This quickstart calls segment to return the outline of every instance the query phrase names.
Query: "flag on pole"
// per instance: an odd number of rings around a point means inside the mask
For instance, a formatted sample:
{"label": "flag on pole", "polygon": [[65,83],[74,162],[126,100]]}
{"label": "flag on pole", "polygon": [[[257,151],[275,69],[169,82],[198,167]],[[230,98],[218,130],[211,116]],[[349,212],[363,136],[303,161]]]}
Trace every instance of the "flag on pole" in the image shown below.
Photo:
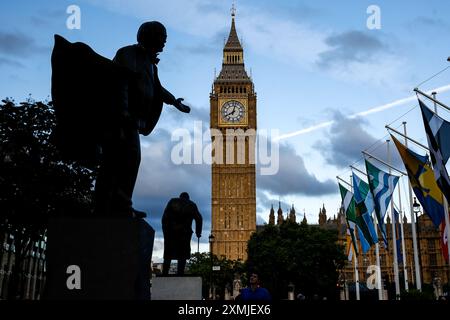
{"label": "flag on pole", "polygon": [[346,240],[346,253],[348,261],[352,261],[353,255],[353,246],[352,237],[351,233],[350,228],[347,227]]}
{"label": "flag on pole", "polygon": [[407,171],[411,185],[416,196],[423,208],[425,213],[429,216],[436,228],[438,228],[444,218],[444,211],[442,193],[435,180],[434,174],[428,162],[428,157],[420,155],[407,148],[391,134],[391,137],[395,144]]}
{"label": "flag on pole", "polygon": [[391,198],[395,188],[399,180],[399,177],[385,172],[374,165],[366,159],[365,161],[366,169],[368,177],[370,190],[373,196],[376,216],[377,216],[378,224],[386,248],[388,246],[388,242],[387,238],[386,227],[384,221],[387,209],[390,203]]}
{"label": "flag on pole", "polygon": [[342,200],[342,205],[343,205],[347,223],[347,228],[350,233],[351,238],[353,245],[354,250],[357,256],[358,252],[359,254],[356,238],[356,228],[355,219],[356,221],[354,210],[355,212],[355,205],[354,200],[353,193],[339,183],[338,183]]}
{"label": "flag on pole", "polygon": [[378,242],[378,237],[377,237],[372,218],[368,209],[368,205],[373,211],[373,199],[367,195],[370,194],[368,184],[361,180],[357,175],[353,173],[353,177],[354,195],[355,205],[356,223],[365,238],[369,244],[371,246]]}
{"label": "flag on pole", "polygon": [[355,230],[357,230],[358,234],[359,243],[360,243],[362,251],[364,254],[368,252],[370,249],[371,245],[365,237],[362,231],[361,232],[361,227],[360,229],[356,223],[355,226]]}
{"label": "flag on pole", "polygon": [[401,217],[396,209],[394,207],[395,227],[396,239],[395,243],[397,250],[397,262],[402,264],[403,260],[402,246],[401,243],[402,238],[400,222]]}
{"label": "flag on pole", "polygon": [[440,189],[447,199],[450,199],[450,179],[447,171],[445,165],[450,155],[450,143],[449,139],[450,135],[450,123],[446,121],[433,112],[419,99],[419,103],[424,123],[430,154],[431,160],[436,181]]}

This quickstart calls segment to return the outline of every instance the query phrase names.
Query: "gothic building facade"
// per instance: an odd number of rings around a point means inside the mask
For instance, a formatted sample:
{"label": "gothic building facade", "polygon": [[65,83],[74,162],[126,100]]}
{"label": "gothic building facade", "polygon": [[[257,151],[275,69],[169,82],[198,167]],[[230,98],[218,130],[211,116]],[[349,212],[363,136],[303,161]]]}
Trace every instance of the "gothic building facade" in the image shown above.
{"label": "gothic building facade", "polygon": [[[435,228],[427,215],[423,214],[418,217],[417,231],[418,239],[419,263],[421,267],[420,274],[422,284],[426,284],[443,287],[449,280],[449,267],[444,258],[441,249],[441,235],[439,230]],[[399,262],[399,268],[400,288],[405,289],[405,280],[408,281],[408,287],[412,289],[415,285],[415,271],[411,225],[405,215],[403,217],[403,223],[406,257],[405,262]],[[387,249],[380,243],[380,261],[381,273],[385,290],[389,285],[392,289],[394,282],[394,272],[392,252],[393,252],[392,231],[391,220],[387,216],[386,227],[388,242],[388,247]],[[345,214],[341,208],[336,215],[331,218],[327,217],[327,212],[324,206],[319,209],[317,226],[330,230],[335,230],[338,234],[338,241],[345,249],[347,240],[346,233],[346,227]],[[376,264],[376,260],[375,245],[366,254],[362,254],[362,250],[359,245],[358,266],[359,283],[365,284],[371,273],[369,267]],[[347,261],[345,266],[340,273],[341,286],[345,281],[347,284],[355,282],[354,269],[354,261]],[[279,207],[277,226],[288,219],[283,219],[283,211]],[[274,225],[273,212],[273,206],[269,215],[269,224]],[[307,223],[305,215],[302,223]],[[406,270],[406,278],[404,270]]]}

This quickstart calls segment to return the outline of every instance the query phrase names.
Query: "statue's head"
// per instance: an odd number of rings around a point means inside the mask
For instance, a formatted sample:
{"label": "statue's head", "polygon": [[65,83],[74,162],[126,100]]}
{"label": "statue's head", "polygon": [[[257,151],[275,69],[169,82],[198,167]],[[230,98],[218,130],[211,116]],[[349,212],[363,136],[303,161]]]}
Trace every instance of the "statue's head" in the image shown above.
{"label": "statue's head", "polygon": [[191,199],[189,197],[189,194],[186,192],[182,192],[179,197],[179,198],[187,200]]}
{"label": "statue's head", "polygon": [[162,52],[167,38],[167,34],[166,29],[163,24],[157,21],[149,21],[151,22],[146,22],[141,25],[138,31],[137,35],[137,39],[138,43],[147,49],[155,53]]}

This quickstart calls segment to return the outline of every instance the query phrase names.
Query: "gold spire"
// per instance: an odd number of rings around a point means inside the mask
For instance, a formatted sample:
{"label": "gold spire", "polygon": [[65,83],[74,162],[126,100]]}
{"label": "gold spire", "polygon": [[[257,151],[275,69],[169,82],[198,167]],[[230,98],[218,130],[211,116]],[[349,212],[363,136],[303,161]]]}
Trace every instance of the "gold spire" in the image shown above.
{"label": "gold spire", "polygon": [[231,13],[232,19],[234,19],[236,11],[235,5],[233,0],[231,11],[230,9]]}
{"label": "gold spire", "polygon": [[227,42],[226,43],[224,49],[226,49],[236,51],[242,51],[242,47],[238,37],[235,25],[235,14],[236,10],[233,3],[231,13],[232,20],[231,27]]}

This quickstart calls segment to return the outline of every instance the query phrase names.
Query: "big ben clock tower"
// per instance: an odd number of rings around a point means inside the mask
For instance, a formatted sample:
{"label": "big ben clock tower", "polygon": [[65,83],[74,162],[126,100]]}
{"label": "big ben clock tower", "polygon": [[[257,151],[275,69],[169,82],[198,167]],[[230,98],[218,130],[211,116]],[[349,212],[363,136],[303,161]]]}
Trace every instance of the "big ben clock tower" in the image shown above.
{"label": "big ben clock tower", "polygon": [[247,260],[247,242],[252,234],[256,229],[256,198],[255,165],[256,109],[256,95],[253,84],[244,67],[244,53],[235,28],[235,11],[233,7],[231,14],[231,29],[223,51],[222,69],[214,81],[212,91],[210,95],[210,123],[213,146],[212,181],[212,233],[214,237],[211,246],[212,254],[234,260]]}

